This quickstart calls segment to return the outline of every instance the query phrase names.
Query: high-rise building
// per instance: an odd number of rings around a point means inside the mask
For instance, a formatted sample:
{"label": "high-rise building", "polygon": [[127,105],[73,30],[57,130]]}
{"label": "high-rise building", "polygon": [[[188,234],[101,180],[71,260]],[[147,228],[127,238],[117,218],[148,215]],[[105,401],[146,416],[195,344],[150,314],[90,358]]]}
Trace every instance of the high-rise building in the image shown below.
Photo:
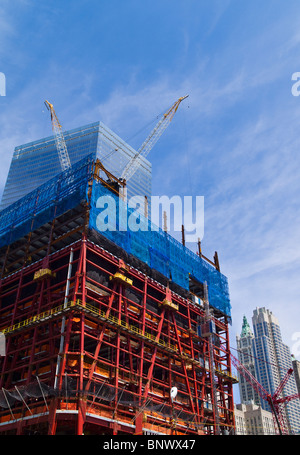
{"label": "high-rise building", "polygon": [[[29,434],[150,434],[173,435],[226,434],[234,428],[233,384],[236,380],[231,372],[229,333],[231,310],[227,278],[220,271],[219,262],[195,253],[161,229],[144,231],[100,230],[98,226],[99,198],[108,195],[114,198],[116,208],[120,200],[108,183],[99,177],[99,162],[95,161],[97,146],[103,151],[107,130],[100,135],[98,123],[89,132],[78,132],[67,142],[70,155],[74,143],[74,154],[92,152],[65,171],[44,182],[50,157],[59,165],[51,138],[48,149],[44,143],[28,146],[28,153],[31,159],[27,161],[25,147],[19,157],[15,155],[5,193],[6,202],[17,200],[0,212],[0,329],[7,339],[6,356],[0,357],[0,434]],[[145,168],[139,180],[129,180],[137,186],[131,190],[140,195],[147,190],[141,178],[149,179],[150,167]],[[39,186],[27,194],[32,169],[32,180],[37,184],[39,168],[43,176]],[[115,168],[121,169],[121,152],[115,151]],[[107,157],[113,149],[110,141],[105,152]],[[18,180],[23,176],[27,184],[20,187]],[[121,139],[116,145],[125,151]],[[24,159],[24,172],[19,164]],[[174,386],[176,395],[170,395]]]}
{"label": "high-rise building", "polygon": [[[253,340],[254,336],[246,317],[244,315],[243,320],[242,328],[240,336],[238,334],[236,338],[238,353],[238,358],[240,362],[244,365],[251,374],[255,377],[255,366],[253,352]],[[260,399],[258,393],[244,377],[244,376],[238,373],[239,381],[239,388],[241,403],[246,404],[251,403],[260,404]]]}
{"label": "high-rise building", "polygon": [[[255,360],[255,364],[256,378],[266,391],[273,395],[286,373],[292,366],[291,354],[288,346],[283,343],[278,319],[274,316],[272,312],[264,307],[254,309],[252,321],[254,334],[253,343],[253,352]],[[286,404],[285,409],[286,413],[285,417],[287,426],[292,434],[300,432],[300,407],[299,400],[293,400]],[[283,390],[283,396],[289,396],[298,393],[294,376],[292,376],[286,384]],[[261,400],[261,406],[265,409],[270,411],[270,407],[266,400]]]}
{"label": "high-rise building", "polygon": [[[0,211],[10,205],[35,189],[62,171],[54,137],[53,136],[15,147],[0,206]],[[63,132],[71,164],[73,165],[88,155],[100,160],[107,170],[117,177],[121,177],[122,171],[126,165],[135,155],[136,151],[101,122],[91,124]],[[134,195],[145,197],[150,201],[151,191],[151,164],[145,157],[140,157],[140,166],[127,184],[127,193],[129,198]]]}

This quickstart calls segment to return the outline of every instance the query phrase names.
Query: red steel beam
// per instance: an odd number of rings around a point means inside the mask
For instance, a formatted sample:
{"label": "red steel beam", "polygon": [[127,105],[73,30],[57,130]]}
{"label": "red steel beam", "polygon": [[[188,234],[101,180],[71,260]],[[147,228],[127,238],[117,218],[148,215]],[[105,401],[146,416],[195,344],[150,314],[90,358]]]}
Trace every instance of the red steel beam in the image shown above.
{"label": "red steel beam", "polygon": [[[163,404],[169,402],[169,392],[174,378],[178,377],[181,396],[189,400],[189,405],[174,404],[178,412],[183,411],[195,416],[195,428],[206,430],[213,422],[205,413],[204,407],[199,405],[199,401],[205,401],[207,390],[207,374],[205,370],[192,364],[189,370],[185,361],[178,356],[186,351],[193,358],[206,354],[206,342],[203,338],[195,342],[191,334],[192,327],[196,328],[198,316],[203,315],[203,310],[177,294],[172,293],[172,300],[179,305],[177,315],[163,306],[160,315],[157,309],[162,300],[166,291],[165,287],[132,267],[126,267],[126,274],[134,281],[130,288],[140,299],[136,302],[129,298],[120,284],[106,285],[92,280],[87,274],[87,270],[95,270],[109,279],[119,267],[119,259],[84,238],[73,246],[77,256],[73,261],[77,266],[76,274],[71,277],[72,286],[70,298],[74,303],[79,298],[83,309],[76,308],[66,316],[65,341],[58,383],[58,389],[62,391],[63,379],[70,376],[76,378],[78,391],[85,393],[77,398],[76,432],[81,435],[88,422],[86,411],[86,397],[93,397],[91,384],[103,384],[104,378],[95,375],[97,363],[110,368],[116,367],[113,382],[115,393],[115,401],[106,404],[94,397],[91,403],[89,413],[101,409],[111,412],[120,422],[130,412],[122,403],[118,403],[118,391],[123,392],[121,383],[137,376],[137,384],[132,383],[132,393],[136,394],[140,406],[135,412],[135,432],[141,433],[143,425],[143,407],[149,398]],[[37,307],[41,311],[59,303],[63,298],[68,255],[70,246],[49,256],[49,267],[58,271],[59,281],[52,284],[50,280],[41,282],[41,294],[34,293],[40,297]],[[49,384],[54,376],[57,341],[60,335],[59,326],[60,320],[58,316],[53,322],[46,322],[24,332],[35,337],[28,343],[22,334],[25,345],[31,349],[32,370],[40,365],[33,350],[38,344],[37,335],[43,328],[50,327],[48,334],[44,334],[49,351],[48,355],[42,360],[51,365],[51,371],[46,377]],[[29,299],[21,295],[23,290],[34,286],[34,282],[27,279],[39,266],[34,264],[15,274],[20,278],[11,277],[2,280],[2,289],[5,289],[4,296],[13,295],[7,283],[19,283],[18,298],[12,306],[14,321],[20,318],[24,319],[30,314]],[[228,330],[227,324],[216,318],[216,326],[220,328],[220,341],[225,357],[219,360],[230,370]],[[235,424],[227,419],[231,411],[232,387],[220,379],[223,388],[218,386],[218,392],[222,394],[222,406],[226,408],[228,400],[227,417],[220,423],[229,426]],[[49,402],[49,434],[55,434],[57,427],[59,416],[56,412],[64,403],[63,397]],[[110,315],[117,316],[122,322],[139,328],[144,333],[151,333],[154,337],[154,343],[109,322]],[[92,301],[106,315],[106,320],[98,320],[96,315],[90,315],[83,310]],[[28,367],[21,366],[17,350],[13,351],[11,346],[10,351],[12,356],[11,373],[20,369],[29,371]],[[178,347],[178,353],[165,351],[158,342],[167,341]],[[87,283],[92,283],[110,295],[106,297],[93,292]],[[72,349],[73,338],[79,335],[78,351]],[[163,395],[155,397],[150,386],[151,382],[155,389],[160,390]],[[78,359],[78,365],[71,368],[69,363],[70,359]],[[181,371],[174,367],[175,361],[181,363]],[[90,320],[94,323],[95,329],[89,329]],[[107,334],[107,329],[116,336],[110,338]],[[26,284],[20,277],[26,275]],[[0,308],[0,315],[7,310]],[[104,352],[110,352],[109,356],[103,355]],[[156,418],[151,418],[154,425]],[[131,312],[129,306],[136,310]],[[148,371],[144,368],[148,363]],[[74,318],[79,318],[78,324]],[[179,327],[177,321],[182,321]]]}

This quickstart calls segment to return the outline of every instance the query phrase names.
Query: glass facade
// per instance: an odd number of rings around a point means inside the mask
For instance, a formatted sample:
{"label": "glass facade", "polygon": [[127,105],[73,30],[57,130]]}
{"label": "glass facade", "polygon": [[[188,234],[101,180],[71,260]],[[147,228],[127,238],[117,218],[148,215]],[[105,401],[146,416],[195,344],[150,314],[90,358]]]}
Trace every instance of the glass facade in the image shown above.
{"label": "glass facade", "polygon": [[[62,171],[54,137],[52,136],[16,147],[12,159],[0,206],[0,211],[32,191]],[[98,157],[106,168],[117,177],[121,177],[122,172],[129,161],[137,152],[102,123],[97,122],[82,127],[64,132],[64,137],[72,166],[86,156],[92,154],[96,160]],[[146,196],[150,202],[151,190],[151,163],[146,159],[141,157],[141,166],[127,183],[128,198],[134,195]]]}

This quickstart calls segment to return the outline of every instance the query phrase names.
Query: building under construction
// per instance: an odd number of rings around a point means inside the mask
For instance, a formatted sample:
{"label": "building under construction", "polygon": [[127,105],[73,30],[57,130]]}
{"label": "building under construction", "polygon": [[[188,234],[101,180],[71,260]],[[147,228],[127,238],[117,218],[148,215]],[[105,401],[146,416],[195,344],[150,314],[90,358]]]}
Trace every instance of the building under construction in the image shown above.
{"label": "building under construction", "polygon": [[[226,434],[234,432],[233,384],[236,380],[231,371],[231,365],[228,327],[231,321],[230,305],[227,279],[220,271],[217,255],[211,261],[202,254],[201,248],[195,253],[160,228],[152,229],[150,220],[145,216],[149,229],[133,231],[117,229],[113,230],[100,231],[97,222],[99,196],[111,196],[118,210],[123,202],[118,195],[125,182],[107,172],[93,154],[87,154],[84,158],[0,211],[0,270],[1,274],[0,329],[6,338],[6,355],[0,358],[0,434],[112,434],[132,434],[203,435]],[[125,216],[130,216],[132,209],[126,207]]]}

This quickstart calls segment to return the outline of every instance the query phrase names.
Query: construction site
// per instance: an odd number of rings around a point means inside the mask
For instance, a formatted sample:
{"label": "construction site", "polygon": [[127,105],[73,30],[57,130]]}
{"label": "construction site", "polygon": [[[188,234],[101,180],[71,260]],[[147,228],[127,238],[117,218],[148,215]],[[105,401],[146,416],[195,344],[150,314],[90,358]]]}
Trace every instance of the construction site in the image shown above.
{"label": "construction site", "polygon": [[[132,231],[119,229],[100,231],[97,224],[99,196],[111,196],[117,207],[124,202],[120,196],[141,166],[146,169],[146,156],[172,119],[183,97],[167,111],[138,151],[131,150],[131,158],[124,167],[124,172],[116,176],[87,145],[87,128],[82,135],[63,133],[52,104],[47,103],[52,119],[53,138],[38,144],[32,143],[22,147],[26,152],[46,149],[51,141],[60,159],[61,171],[5,207],[0,213],[0,329],[6,340],[6,355],[0,358],[0,434],[7,435],[45,434],[50,435],[211,435],[234,434],[233,384],[238,381],[232,372],[229,336],[231,310],[227,278],[221,273],[217,252],[211,260],[203,255],[200,240],[194,252],[185,245],[184,234],[181,243],[162,228]],[[89,128],[98,131],[95,149],[105,143],[106,149],[126,150],[126,144],[106,128]],[[71,164],[67,153],[73,144],[85,150],[85,156]],[[144,212],[144,223],[150,227],[151,221]],[[124,211],[127,220],[131,209]]]}

